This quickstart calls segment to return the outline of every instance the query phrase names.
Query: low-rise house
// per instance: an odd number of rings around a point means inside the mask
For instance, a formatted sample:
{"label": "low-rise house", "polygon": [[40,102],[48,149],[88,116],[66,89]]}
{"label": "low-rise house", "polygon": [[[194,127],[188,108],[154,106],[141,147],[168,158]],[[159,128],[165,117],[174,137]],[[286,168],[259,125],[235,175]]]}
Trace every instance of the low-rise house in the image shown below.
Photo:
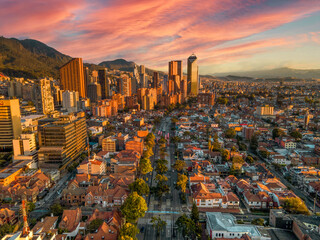
{"label": "low-rise house", "polygon": [[249,191],[248,191],[244,193],[243,197],[248,206],[253,209],[265,209],[270,208],[274,206],[273,201],[273,200],[267,193],[262,191],[257,194],[254,194]]}
{"label": "low-rise house", "polygon": [[59,224],[59,228],[65,230],[66,232],[62,233],[67,237],[72,238],[70,237],[75,237],[78,233],[80,226],[80,222],[82,217],[82,213],[80,208],[77,208],[72,210],[66,209],[63,212],[63,214],[61,220],[61,221]]}
{"label": "low-rise house", "polygon": [[7,208],[1,208],[0,211],[0,226],[5,225],[3,224],[8,224],[12,225],[16,223],[17,222],[17,218],[14,211],[11,210]]}
{"label": "low-rise house", "polygon": [[58,220],[58,217],[54,216],[50,217],[45,217],[43,220],[43,217],[39,223],[38,221],[34,227],[33,227],[32,231],[36,234],[43,233],[47,233],[51,232],[56,228]]}

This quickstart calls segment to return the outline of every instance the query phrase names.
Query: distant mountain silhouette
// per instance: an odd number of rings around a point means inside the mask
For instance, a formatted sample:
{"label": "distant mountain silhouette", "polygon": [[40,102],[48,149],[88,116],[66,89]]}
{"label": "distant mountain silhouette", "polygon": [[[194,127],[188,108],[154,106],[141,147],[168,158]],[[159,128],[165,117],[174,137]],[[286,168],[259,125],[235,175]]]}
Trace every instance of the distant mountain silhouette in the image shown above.
{"label": "distant mountain silhouette", "polygon": [[211,75],[218,76],[238,76],[256,78],[282,78],[289,77],[303,79],[317,78],[320,79],[320,69],[308,69],[304,70],[302,69],[282,68],[279,68],[270,70],[250,71],[237,72],[217,73]]}
{"label": "distant mountain silhouette", "polygon": [[69,61],[71,57],[63,54],[41,42],[34,40],[30,39],[20,40],[13,38],[8,38],[0,37],[0,71],[9,76],[24,77],[32,78],[47,77],[51,77],[58,78],[59,72],[59,67]]}

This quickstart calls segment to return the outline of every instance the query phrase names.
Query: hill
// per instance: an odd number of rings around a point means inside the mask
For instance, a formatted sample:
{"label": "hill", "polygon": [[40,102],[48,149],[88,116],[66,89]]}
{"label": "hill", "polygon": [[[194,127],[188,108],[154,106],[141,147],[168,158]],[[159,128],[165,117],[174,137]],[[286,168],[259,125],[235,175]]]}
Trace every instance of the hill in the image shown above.
{"label": "hill", "polygon": [[22,77],[34,78],[47,77],[51,77],[58,78],[59,74],[59,67],[60,67],[71,59],[71,57],[63,54],[52,48],[38,41],[30,39],[20,40],[13,38],[8,38],[0,37],[0,71],[9,76]]}
{"label": "hill", "polygon": [[254,71],[234,72],[212,74],[212,75],[217,76],[239,76],[255,78],[282,78],[289,77],[303,79],[308,79],[315,78],[320,79],[320,69],[302,69],[282,68],[279,68],[275,69],[268,70]]}

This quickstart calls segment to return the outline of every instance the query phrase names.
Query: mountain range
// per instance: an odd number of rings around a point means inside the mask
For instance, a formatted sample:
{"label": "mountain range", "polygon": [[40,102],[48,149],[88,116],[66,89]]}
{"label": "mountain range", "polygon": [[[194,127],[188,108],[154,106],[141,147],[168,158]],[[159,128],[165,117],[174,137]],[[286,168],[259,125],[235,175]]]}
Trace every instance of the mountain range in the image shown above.
{"label": "mountain range", "polygon": [[308,79],[315,78],[320,79],[320,69],[297,69],[289,68],[283,67],[285,68],[279,68],[268,70],[252,71],[234,72],[216,73],[211,75],[213,75],[218,77],[229,76],[238,76],[256,78],[284,78],[289,77],[303,79]]}
{"label": "mountain range", "polygon": [[[72,57],[64,54],[45,44],[39,41],[31,39],[20,40],[13,38],[0,37],[0,71],[9,76],[33,78],[48,77],[59,78],[59,68],[72,59]],[[320,69],[303,70],[287,68],[280,68],[276,69],[259,71],[235,72],[210,74],[213,76],[226,76],[230,75],[257,78],[281,78],[285,77],[304,78],[320,78]],[[126,71],[132,72],[136,63],[131,61],[127,61],[124,59],[118,59],[111,61],[104,61],[98,64],[85,63],[84,65],[88,67],[92,70],[96,70],[105,67],[111,69]],[[154,70],[145,67],[147,74],[152,75]],[[159,72],[161,76],[165,73]]]}

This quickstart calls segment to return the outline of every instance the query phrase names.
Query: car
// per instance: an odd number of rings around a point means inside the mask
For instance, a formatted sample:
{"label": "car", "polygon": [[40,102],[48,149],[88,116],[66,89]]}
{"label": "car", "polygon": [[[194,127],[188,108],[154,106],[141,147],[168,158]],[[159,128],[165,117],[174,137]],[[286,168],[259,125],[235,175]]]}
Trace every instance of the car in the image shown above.
{"label": "car", "polygon": [[144,227],[141,227],[140,232],[143,233],[144,231]]}

